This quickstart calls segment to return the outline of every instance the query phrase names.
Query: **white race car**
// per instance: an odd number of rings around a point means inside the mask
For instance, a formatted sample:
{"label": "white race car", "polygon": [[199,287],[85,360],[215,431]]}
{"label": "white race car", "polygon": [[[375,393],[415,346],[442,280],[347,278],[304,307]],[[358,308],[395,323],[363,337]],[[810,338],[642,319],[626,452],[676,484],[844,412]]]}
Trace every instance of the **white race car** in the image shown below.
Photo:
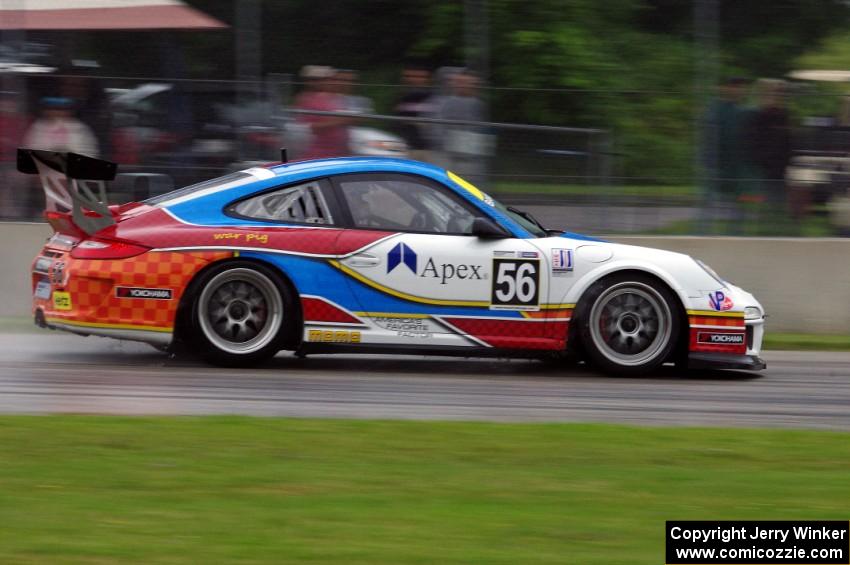
{"label": "white race car", "polygon": [[408,160],[368,157],[303,161],[249,169],[137,203],[108,207],[97,201],[98,190],[79,187],[114,177],[115,164],[74,154],[20,150],[19,170],[42,175],[48,196],[47,217],[57,232],[33,263],[33,311],[38,324],[76,332],[147,341],[164,348],[189,343],[191,350],[214,362],[231,365],[258,362],[286,349],[302,353],[385,352],[477,356],[550,356],[573,352],[609,373],[643,374],[671,361],[689,367],[760,369],[764,316],[760,302],[689,255],[617,244],[541,227],[530,215],[503,205],[457,175],[432,165]]}

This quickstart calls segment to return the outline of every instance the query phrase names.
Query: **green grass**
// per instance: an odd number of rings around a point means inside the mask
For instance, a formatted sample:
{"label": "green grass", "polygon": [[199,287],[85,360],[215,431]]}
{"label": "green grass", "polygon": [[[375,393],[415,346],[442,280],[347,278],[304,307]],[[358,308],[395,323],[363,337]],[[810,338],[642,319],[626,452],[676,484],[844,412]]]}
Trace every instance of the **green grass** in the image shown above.
{"label": "green grass", "polygon": [[386,564],[517,563],[663,564],[663,527],[666,519],[846,519],[850,494],[850,433],[632,427],[608,425],[516,424],[294,420],[234,418],[127,418],[66,416],[59,417],[0,417],[0,563],[309,563]]}
{"label": "green grass", "polygon": [[769,332],[765,332],[764,348],[768,350],[798,350],[802,351],[806,350],[821,351],[850,351],[850,335],[828,334],[773,333]]}

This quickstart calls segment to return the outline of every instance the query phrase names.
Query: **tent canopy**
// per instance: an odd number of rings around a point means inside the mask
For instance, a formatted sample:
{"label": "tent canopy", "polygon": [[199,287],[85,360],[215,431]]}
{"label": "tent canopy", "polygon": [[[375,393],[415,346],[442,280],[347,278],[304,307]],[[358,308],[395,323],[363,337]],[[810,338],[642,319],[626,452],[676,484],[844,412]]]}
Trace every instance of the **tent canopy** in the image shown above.
{"label": "tent canopy", "polygon": [[142,30],[165,29],[219,29],[228,27],[226,24],[191,7],[179,0],[19,0],[12,2],[0,2],[0,30]]}

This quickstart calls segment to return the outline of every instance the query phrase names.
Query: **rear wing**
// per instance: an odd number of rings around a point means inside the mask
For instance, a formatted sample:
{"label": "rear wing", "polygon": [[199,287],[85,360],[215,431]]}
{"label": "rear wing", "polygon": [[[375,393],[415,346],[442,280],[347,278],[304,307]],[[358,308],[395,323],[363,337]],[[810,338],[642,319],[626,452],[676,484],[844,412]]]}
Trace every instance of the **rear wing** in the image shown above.
{"label": "rear wing", "polygon": [[39,175],[46,198],[46,215],[56,230],[61,231],[55,220],[60,224],[63,217],[67,223],[68,215],[74,228],[91,235],[115,223],[107,203],[105,182],[115,179],[117,164],[107,161],[75,153],[19,148],[17,152],[17,169],[22,173]]}

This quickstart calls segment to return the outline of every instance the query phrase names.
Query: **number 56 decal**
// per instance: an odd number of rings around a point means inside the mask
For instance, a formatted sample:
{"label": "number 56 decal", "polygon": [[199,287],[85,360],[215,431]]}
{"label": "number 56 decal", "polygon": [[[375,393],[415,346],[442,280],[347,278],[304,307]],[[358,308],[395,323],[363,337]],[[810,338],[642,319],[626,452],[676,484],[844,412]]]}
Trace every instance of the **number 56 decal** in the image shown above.
{"label": "number 56 decal", "polygon": [[516,310],[537,310],[539,306],[539,288],[540,260],[493,258],[493,278],[491,302],[491,309]]}

